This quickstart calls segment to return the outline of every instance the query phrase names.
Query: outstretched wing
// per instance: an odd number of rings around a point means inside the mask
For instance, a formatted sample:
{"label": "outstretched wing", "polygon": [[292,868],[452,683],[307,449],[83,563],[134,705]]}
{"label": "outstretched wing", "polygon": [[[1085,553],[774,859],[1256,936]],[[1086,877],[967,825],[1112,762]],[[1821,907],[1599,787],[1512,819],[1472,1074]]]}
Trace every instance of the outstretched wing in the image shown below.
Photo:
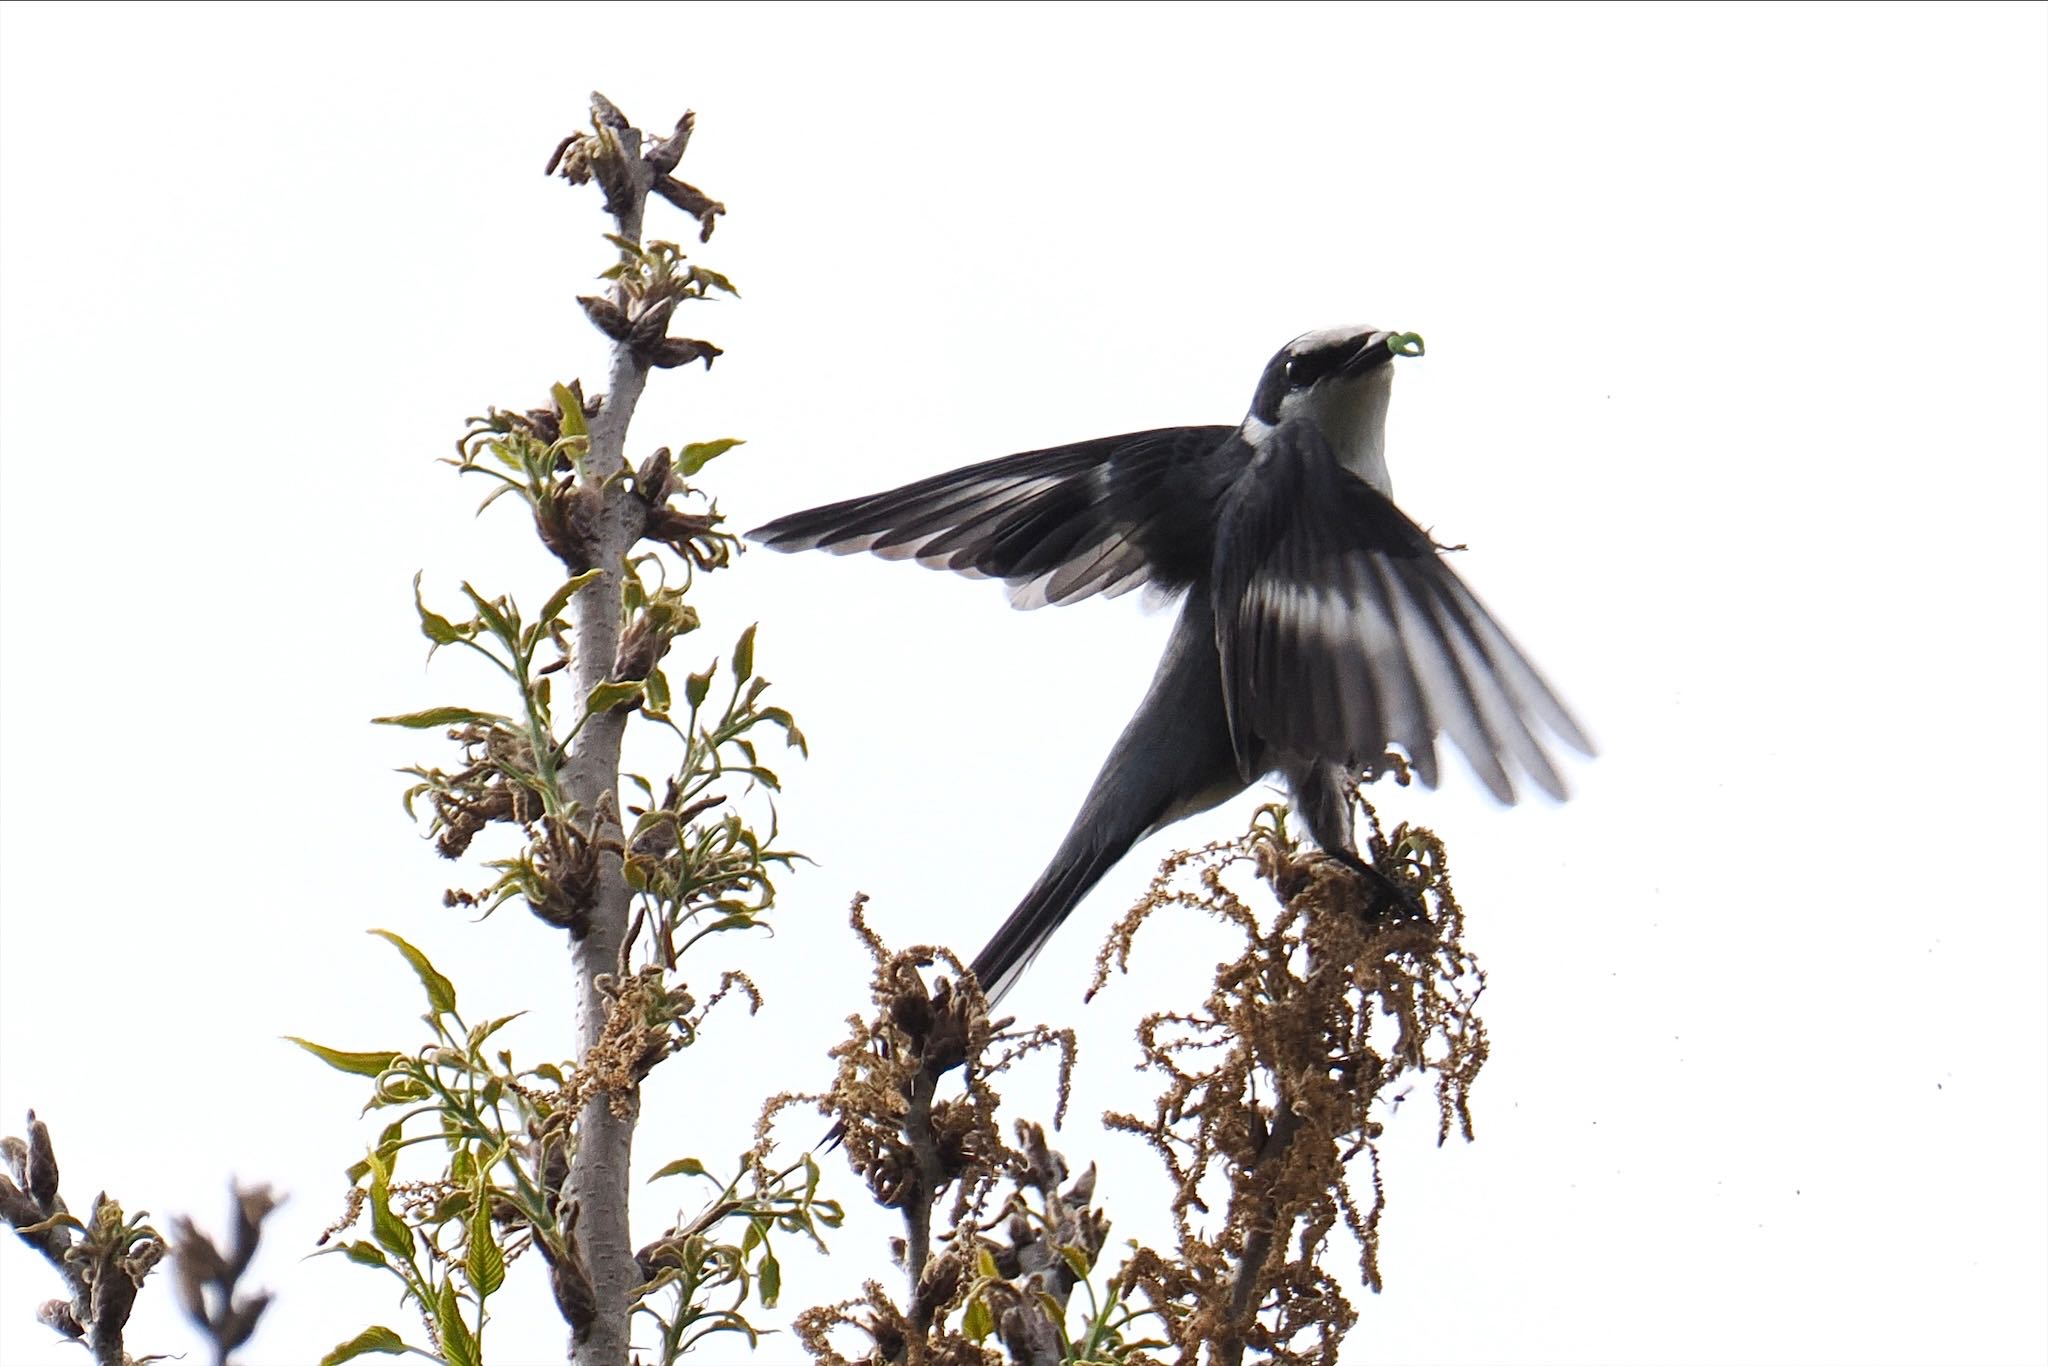
{"label": "outstretched wing", "polygon": [[1026,607],[1072,602],[1098,593],[1111,597],[1150,582],[1166,589],[1181,589],[1207,571],[1218,497],[1235,472],[1226,451],[1235,430],[1221,425],[1150,430],[1018,454],[966,467],[884,492],[791,514],[749,532],[749,538],[784,552],[817,548],[843,554],[861,551],[1010,583],[1013,603]]}
{"label": "outstretched wing", "polygon": [[1557,696],[1422,531],[1383,495],[1342,467],[1317,428],[1291,421],[1266,438],[1224,498],[1212,587],[1227,711],[1239,767],[1250,777],[1259,755],[1277,750],[1370,765],[1397,741],[1426,786],[1437,784],[1436,734],[1448,734],[1498,800],[1511,805],[1516,796],[1510,765],[1518,766],[1545,792],[1562,799],[1566,789],[1538,734],[1542,729],[1588,756],[1594,748]]}

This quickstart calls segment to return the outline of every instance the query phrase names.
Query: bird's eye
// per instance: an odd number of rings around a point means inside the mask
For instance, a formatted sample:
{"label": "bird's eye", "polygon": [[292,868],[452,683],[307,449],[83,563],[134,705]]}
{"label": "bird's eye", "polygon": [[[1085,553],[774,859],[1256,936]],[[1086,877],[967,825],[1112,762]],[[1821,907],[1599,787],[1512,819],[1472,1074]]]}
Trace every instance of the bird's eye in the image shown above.
{"label": "bird's eye", "polygon": [[1284,374],[1287,381],[1290,385],[1299,385],[1307,378],[1307,368],[1299,358],[1287,360],[1284,367]]}

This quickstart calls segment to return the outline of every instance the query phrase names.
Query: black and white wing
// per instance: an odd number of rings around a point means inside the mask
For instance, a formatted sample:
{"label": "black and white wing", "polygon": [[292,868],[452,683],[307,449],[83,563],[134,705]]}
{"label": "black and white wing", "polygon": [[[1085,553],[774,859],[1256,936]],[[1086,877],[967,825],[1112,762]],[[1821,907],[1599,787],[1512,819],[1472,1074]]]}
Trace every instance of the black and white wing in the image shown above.
{"label": "black and white wing", "polygon": [[1212,587],[1226,707],[1239,766],[1249,778],[1274,750],[1367,765],[1397,742],[1426,786],[1437,785],[1436,735],[1447,734],[1501,803],[1516,800],[1511,766],[1518,767],[1544,791],[1561,800],[1567,792],[1539,733],[1545,731],[1587,756],[1594,748],[1557,696],[1421,530],[1382,494],[1341,466],[1320,432],[1310,424],[1291,421],[1268,436],[1224,498]]}
{"label": "black and white wing", "polygon": [[1208,570],[1218,497],[1236,471],[1225,449],[1236,429],[1220,425],[1148,430],[1013,455],[941,474],[896,489],[791,514],[748,533],[749,538],[781,551],[821,548],[840,554],[862,551],[1011,584],[1013,602],[1022,607],[1069,603],[1098,593],[1111,597],[1149,583],[1170,590],[1183,588]]}

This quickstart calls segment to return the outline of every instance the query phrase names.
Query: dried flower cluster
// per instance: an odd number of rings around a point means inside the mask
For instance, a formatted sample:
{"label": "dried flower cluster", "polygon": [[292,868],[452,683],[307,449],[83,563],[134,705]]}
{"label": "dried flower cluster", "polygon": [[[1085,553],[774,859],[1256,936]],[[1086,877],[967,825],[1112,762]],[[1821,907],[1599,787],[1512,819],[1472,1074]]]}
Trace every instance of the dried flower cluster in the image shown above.
{"label": "dried flower cluster", "polygon": [[[1376,893],[1342,864],[1296,846],[1278,809],[1267,809],[1246,837],[1170,858],[1148,894],[1117,927],[1098,964],[1097,987],[1149,917],[1163,908],[1206,911],[1241,930],[1245,948],[1219,971],[1207,1000],[1196,1012],[1152,1014],[1140,1028],[1145,1067],[1166,1079],[1149,1118],[1112,1113],[1105,1123],[1146,1139],[1173,1180],[1177,1245],[1172,1256],[1144,1250],[1119,1274],[1164,1312],[1175,1345],[1191,1358],[1206,1346],[1211,1361],[1235,1364],[1248,1348],[1275,1362],[1332,1362],[1356,1315],[1326,1259],[1331,1231],[1341,1222],[1358,1242],[1363,1283],[1378,1290],[1378,1219],[1384,1203],[1375,1144],[1394,1083],[1420,1072],[1434,1076],[1442,1141],[1454,1124],[1470,1138],[1469,1090],[1487,1054],[1486,1034],[1474,1011],[1485,977],[1461,940],[1464,919],[1450,887],[1441,845],[1428,831],[1401,827],[1389,840],[1365,805],[1371,865],[1414,896],[1412,907],[1393,913],[1375,910]],[[1223,879],[1227,869],[1248,863],[1280,899],[1278,912],[1262,915]],[[1354,1191],[1354,1163],[1362,1158],[1369,1191]],[[1204,1218],[1221,1202],[1221,1224]]]}
{"label": "dried flower cluster", "polygon": [[[848,1160],[880,1205],[901,1211],[907,1230],[895,1250],[911,1286],[907,1305],[872,1280],[861,1298],[800,1313],[794,1331],[816,1358],[833,1366],[851,1361],[831,1341],[835,1330],[850,1330],[869,1344],[866,1361],[948,1364],[1000,1362],[985,1341],[996,1338],[1028,1361],[1061,1360],[1057,1312],[1104,1243],[1108,1221],[1092,1208],[1093,1170],[1067,1184],[1067,1167],[1036,1125],[1018,1125],[1020,1148],[1003,1143],[996,1115],[1001,1098],[988,1083],[1025,1054],[1052,1047],[1061,1053],[1058,1110],[1064,1110],[1074,1044],[1071,1034],[1039,1028],[1012,1031],[1009,1020],[992,1020],[980,986],[949,950],[920,945],[891,953],[866,922],[863,896],[852,907],[853,926],[875,959],[875,1017],[851,1020],[852,1036],[832,1051],[840,1066],[833,1090],[820,1097],[787,1096],[771,1101],[764,1122],[786,1106],[810,1099],[836,1116]],[[957,1069],[961,1074],[959,1094],[941,1096],[941,1081]],[[953,971],[928,985],[923,971],[941,962]]]}

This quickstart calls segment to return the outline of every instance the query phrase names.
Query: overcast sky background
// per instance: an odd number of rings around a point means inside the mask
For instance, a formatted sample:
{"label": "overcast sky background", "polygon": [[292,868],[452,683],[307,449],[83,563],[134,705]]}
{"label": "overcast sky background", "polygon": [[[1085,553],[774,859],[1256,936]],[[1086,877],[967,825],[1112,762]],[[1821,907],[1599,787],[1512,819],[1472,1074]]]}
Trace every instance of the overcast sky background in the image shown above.
{"label": "overcast sky background", "polygon": [[[746,437],[704,480],[737,525],[1020,449],[1157,424],[1236,421],[1265,356],[1298,332],[1353,320],[1423,332],[1429,355],[1401,365],[1388,445],[1397,493],[1560,686],[1603,745],[1568,804],[1496,809],[1458,764],[1441,792],[1386,792],[1382,811],[1444,835],[1490,983],[1477,1143],[1439,1149],[1421,1096],[1389,1130],[1383,1295],[1363,1302],[1347,1361],[2040,1361],[2048,1352],[2047,884],[2048,470],[2048,11],[2039,6],[1389,9],[105,8],[9,5],[0,26],[0,1132],[34,1106],[53,1126],[74,1208],[96,1191],[219,1227],[230,1173],[290,1191],[253,1276],[282,1294],[245,1362],[304,1363],[373,1320],[421,1335],[378,1276],[303,1253],[340,1208],[363,1088],[278,1042],[293,1033],[354,1050],[419,1043],[417,984],[368,927],[404,933],[456,980],[472,1018],[531,1008],[508,1041],[535,1062],[566,1046],[568,989],[560,936],[514,908],[478,925],[438,904],[454,871],[405,825],[393,768],[445,752],[366,718],[443,702],[503,703],[453,660],[424,670],[409,581],[448,604],[463,578],[536,604],[560,577],[509,500],[472,519],[480,492],[440,464],[469,413],[538,403],[556,379],[601,384],[603,345],[572,303],[609,259],[596,197],[539,173],[596,86],[649,129],[700,112],[684,174],[732,209],[699,258],[744,291],[678,324],[728,348],[715,369],[657,376],[630,445]],[[672,675],[760,620],[759,667],[813,739],[814,759],[784,762],[783,833],[818,862],[786,882],[774,941],[713,947],[691,980],[742,963],[768,996],[760,1017],[728,1012],[650,1084],[639,1161],[730,1160],[767,1092],[819,1086],[868,974],[843,912],[857,889],[888,939],[976,947],[1035,876],[1148,678],[1171,619],[1135,598],[1023,615],[994,587],[876,561],[755,554],[708,584]],[[1163,999],[1195,1000],[1221,935],[1190,923],[1142,940],[1143,970],[1085,1008],[1079,998],[1099,936],[1168,849],[1241,830],[1254,794],[1152,841],[1104,880],[1007,1005],[1083,1034],[1081,1087],[1062,1148],[1105,1169],[1113,1238],[1163,1238],[1164,1184],[1142,1146],[1092,1118],[1140,1102],[1129,1023]],[[11,1238],[0,1244],[0,1361],[78,1362],[31,1318],[57,1282]],[[790,1309],[854,1293],[893,1229],[877,1218],[842,1232],[832,1262],[788,1258]],[[533,1265],[491,1331],[499,1363],[558,1360],[561,1333]],[[198,1353],[161,1287],[142,1301],[129,1350]],[[1025,1113],[1050,1109],[1044,1076],[1008,1088]],[[665,1225],[666,1185],[639,1208],[643,1236]],[[682,238],[689,225],[656,204],[649,232]],[[801,1359],[785,1334],[755,1359]]]}

